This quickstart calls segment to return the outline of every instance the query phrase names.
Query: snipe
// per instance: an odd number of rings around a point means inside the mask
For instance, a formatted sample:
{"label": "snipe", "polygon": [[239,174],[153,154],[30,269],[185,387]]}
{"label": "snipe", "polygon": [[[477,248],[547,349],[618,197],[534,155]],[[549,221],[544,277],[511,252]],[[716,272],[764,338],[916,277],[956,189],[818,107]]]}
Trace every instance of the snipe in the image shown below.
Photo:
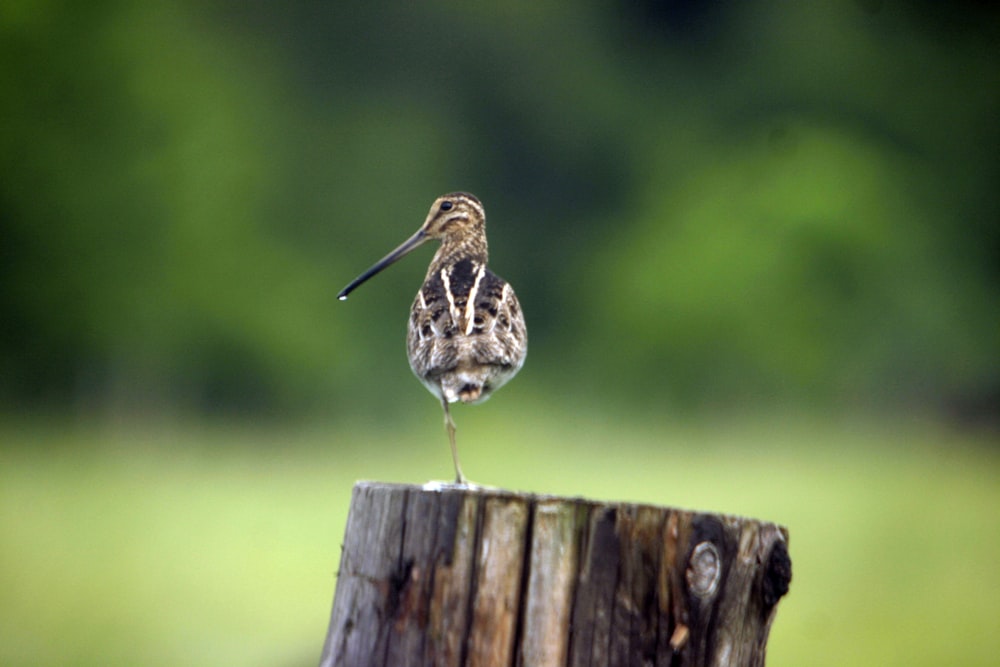
{"label": "snipe", "polygon": [[418,378],[442,403],[458,484],[467,484],[460,465],[449,404],[454,402],[475,403],[483,401],[516,374],[523,364],[527,350],[527,332],[520,305],[510,285],[487,268],[488,258],[484,208],[472,194],[457,192],[437,198],[425,221],[415,234],[345,287],[338,296],[342,301],[358,286],[428,240],[437,239],[442,243],[430,263],[424,282],[413,303],[408,324],[407,349],[410,366]]}

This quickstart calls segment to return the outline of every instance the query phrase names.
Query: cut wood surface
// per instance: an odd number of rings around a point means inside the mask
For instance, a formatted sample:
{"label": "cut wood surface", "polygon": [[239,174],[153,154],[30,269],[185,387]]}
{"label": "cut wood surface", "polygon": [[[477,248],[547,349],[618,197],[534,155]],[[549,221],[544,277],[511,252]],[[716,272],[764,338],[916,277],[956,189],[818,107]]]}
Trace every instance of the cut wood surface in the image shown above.
{"label": "cut wood surface", "polygon": [[447,485],[416,486],[361,482],[354,487],[329,627],[321,660],[321,667],[474,666],[717,666],[763,665],[768,632],[780,598],[787,592],[791,576],[787,530],[772,523],[745,518],[642,505],[515,493],[490,488]]}

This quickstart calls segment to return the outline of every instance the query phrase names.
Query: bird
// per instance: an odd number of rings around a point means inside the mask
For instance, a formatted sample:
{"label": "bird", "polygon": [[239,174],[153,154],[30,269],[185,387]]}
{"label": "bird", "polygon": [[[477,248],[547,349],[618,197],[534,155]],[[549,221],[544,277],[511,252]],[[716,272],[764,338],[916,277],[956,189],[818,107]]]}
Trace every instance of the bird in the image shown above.
{"label": "bird", "polygon": [[413,235],[346,286],[337,297],[343,301],[357,287],[426,242],[436,239],[440,244],[430,263],[424,280],[413,301],[407,326],[407,355],[412,372],[441,403],[455,470],[455,484],[472,485],[462,472],[449,405],[459,401],[466,404],[480,403],[516,375],[523,365],[527,352],[527,331],[522,309],[512,287],[487,267],[488,253],[485,210],[478,198],[466,192],[454,192],[435,199],[423,224]]}

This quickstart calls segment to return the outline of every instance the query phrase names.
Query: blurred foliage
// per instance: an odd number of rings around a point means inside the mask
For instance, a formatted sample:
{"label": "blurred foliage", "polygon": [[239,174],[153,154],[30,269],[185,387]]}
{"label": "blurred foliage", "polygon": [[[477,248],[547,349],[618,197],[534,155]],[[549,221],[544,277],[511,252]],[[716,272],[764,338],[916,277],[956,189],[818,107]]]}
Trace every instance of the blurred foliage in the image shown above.
{"label": "blurred foliage", "polygon": [[825,3],[517,2],[494,7],[443,0],[427,3],[215,2],[12,0],[0,6],[0,363],[0,400],[15,408],[54,404],[85,410],[165,410],[344,413],[417,394],[406,375],[402,341],[406,309],[424,272],[423,257],[387,272],[346,305],[334,301],[340,287],[417,228],[435,195],[469,189],[487,203],[495,270],[512,281],[525,305],[533,346],[525,376],[542,390],[691,406],[792,401],[937,405],[989,397],[1000,384],[1000,172],[1000,11],[981,3],[861,0]]}

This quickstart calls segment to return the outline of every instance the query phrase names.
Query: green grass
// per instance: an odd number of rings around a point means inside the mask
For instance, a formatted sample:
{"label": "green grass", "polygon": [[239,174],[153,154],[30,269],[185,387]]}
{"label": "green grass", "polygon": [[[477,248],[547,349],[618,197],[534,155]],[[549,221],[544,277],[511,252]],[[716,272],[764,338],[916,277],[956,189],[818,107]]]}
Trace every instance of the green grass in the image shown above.
{"label": "green grass", "polygon": [[[437,414],[407,428],[333,426],[294,430],[186,426],[54,428],[23,422],[0,426],[0,665],[315,665],[323,642],[352,483],[359,479],[418,482],[449,477],[450,461]],[[532,491],[646,502],[755,516],[788,525],[794,574],[790,594],[781,602],[769,644],[769,665],[994,665],[1000,643],[1000,452],[986,437],[962,436],[925,424],[752,420],[701,426],[642,424],[623,428],[598,418],[565,413],[509,421],[511,406],[497,401],[495,409],[456,410],[465,472],[482,483]]]}

